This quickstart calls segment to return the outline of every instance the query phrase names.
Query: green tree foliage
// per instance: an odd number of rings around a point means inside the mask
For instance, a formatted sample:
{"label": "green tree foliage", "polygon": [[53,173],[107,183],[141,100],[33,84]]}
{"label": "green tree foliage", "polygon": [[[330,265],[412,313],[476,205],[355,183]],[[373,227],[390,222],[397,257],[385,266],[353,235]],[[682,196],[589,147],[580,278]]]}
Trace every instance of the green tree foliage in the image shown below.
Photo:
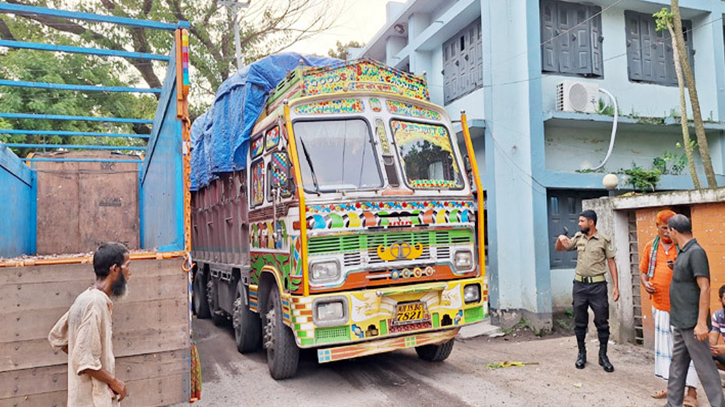
{"label": "green tree foliage", "polygon": [[[10,87],[2,87],[0,91],[0,112],[37,114],[143,118],[152,120],[157,100],[152,96],[135,94],[104,92],[77,92],[62,90]],[[79,54],[57,53],[18,49],[0,49],[0,79],[82,85],[133,86],[139,79],[129,76],[126,81],[120,79],[118,66],[101,58]],[[0,123],[0,128],[11,129],[98,132],[131,134],[136,133],[149,133],[149,127],[144,125],[79,121],[35,120],[26,119],[2,119]],[[21,135],[0,135],[0,141],[16,143],[55,144],[85,144],[142,145],[143,141],[139,139]],[[35,32],[31,24],[20,19],[4,20],[5,33],[18,40],[42,42],[41,34]],[[60,36],[54,39],[56,44],[70,45],[74,43],[70,38]],[[16,153],[24,157],[29,149],[16,149]]]}
{"label": "green tree foliage", "polygon": [[366,45],[364,43],[360,43],[356,41],[351,41],[345,44],[337,40],[335,49],[328,49],[328,56],[334,58],[345,60],[347,59],[347,53],[350,48],[362,48]]}
{"label": "green tree foliage", "polygon": [[[680,90],[683,136],[686,148],[689,148],[689,132],[685,132],[687,128],[684,92],[684,87],[686,83],[692,110],[695,130],[700,153],[707,181],[708,187],[713,188],[718,186],[712,163],[704,126],[694,74],[690,64],[685,44],[678,0],[671,0],[671,9],[669,13],[665,7],[653,16],[656,20],[658,30],[668,29],[673,43],[673,54]],[[690,170],[695,188],[700,188],[699,181],[696,174],[691,152],[687,152],[690,163]]]}
{"label": "green tree foliage", "polygon": [[[183,20],[189,21],[191,93],[190,98],[192,119],[208,108],[220,84],[236,72],[236,64],[232,13],[217,0],[202,1],[182,0],[6,0],[10,3],[173,23]],[[25,81],[114,86],[131,86],[160,88],[166,71],[166,62],[0,48],[0,78]],[[243,58],[246,64],[269,54],[281,51],[293,44],[328,29],[348,1],[318,0],[252,0],[251,5],[239,14]],[[173,34],[167,31],[126,27],[112,24],[53,18],[48,16],[0,14],[0,39],[58,44],[169,55],[173,44]],[[156,102],[155,96],[137,94],[59,91],[2,87],[0,91],[0,111],[5,112],[153,118]],[[85,131],[123,133],[149,133],[149,126],[86,122],[18,120],[0,120],[0,128]],[[41,136],[1,136],[0,140],[16,142],[65,143],[133,144],[141,140],[123,138],[101,139]]]}
{"label": "green tree foliage", "polygon": [[659,168],[645,169],[637,165],[633,161],[631,169],[622,170],[622,173],[626,175],[625,183],[633,187],[643,193],[650,192],[654,192],[660,179],[662,172]]}
{"label": "green tree foliage", "polygon": [[431,164],[436,163],[442,163],[443,175],[445,180],[450,180],[455,179],[451,173],[451,154],[441,148],[426,140],[422,140],[414,143],[403,148],[406,175],[411,179],[431,179],[430,168]]}
{"label": "green tree foliage", "polygon": [[[76,1],[68,0],[8,0],[13,3],[81,11],[100,14],[173,23],[183,20],[190,22],[191,105],[192,117],[207,109],[221,83],[237,71],[236,64],[232,12],[217,0],[200,1],[194,0],[111,0]],[[285,49],[297,42],[324,31],[331,27],[349,0],[252,0],[249,6],[240,12],[240,36],[243,60],[247,64],[262,57]],[[131,28],[101,23],[93,23],[29,15],[22,17],[34,23],[34,32],[44,32],[50,39],[60,34],[70,34],[84,45],[92,47],[154,53],[168,55],[174,40],[169,32],[147,29]],[[165,63],[136,60],[121,63],[126,67],[121,76],[124,80],[130,73],[141,78],[149,87],[161,87]],[[4,31],[0,22],[0,37]],[[10,17],[1,17],[7,22]]]}
{"label": "green tree foliage", "polygon": [[670,12],[667,8],[663,8],[652,16],[656,19],[656,27],[657,31],[662,31],[667,30],[670,36],[672,45],[674,66],[678,82],[680,105],[680,111],[678,115],[680,119],[681,126],[685,148],[685,153],[689,170],[695,189],[701,189],[701,183],[697,173],[693,155],[693,147],[690,135],[687,114],[685,91],[685,83],[682,62],[680,55],[677,38],[674,26],[674,14]]}

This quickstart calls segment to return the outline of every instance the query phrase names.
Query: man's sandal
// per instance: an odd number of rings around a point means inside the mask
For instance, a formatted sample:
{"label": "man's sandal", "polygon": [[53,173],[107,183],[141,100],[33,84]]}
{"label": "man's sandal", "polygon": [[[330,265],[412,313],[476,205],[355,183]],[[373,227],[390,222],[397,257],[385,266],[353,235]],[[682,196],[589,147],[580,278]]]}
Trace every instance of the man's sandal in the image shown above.
{"label": "man's sandal", "polygon": [[667,391],[666,389],[664,390],[660,390],[655,392],[651,394],[651,397],[655,399],[663,399],[667,398]]}
{"label": "man's sandal", "polygon": [[686,398],[685,396],[683,403],[683,407],[698,407],[699,404],[698,403],[697,399],[689,396],[687,396]]}

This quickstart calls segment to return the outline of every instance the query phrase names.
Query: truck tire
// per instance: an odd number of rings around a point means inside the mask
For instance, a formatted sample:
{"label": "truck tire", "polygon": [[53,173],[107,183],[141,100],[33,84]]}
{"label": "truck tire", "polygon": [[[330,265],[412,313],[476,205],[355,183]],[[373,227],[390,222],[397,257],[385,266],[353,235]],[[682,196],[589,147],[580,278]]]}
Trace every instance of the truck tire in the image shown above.
{"label": "truck tire", "polygon": [[218,304],[218,300],[216,290],[213,279],[210,279],[207,284],[207,289],[208,303],[209,309],[213,323],[217,326],[221,326],[225,323],[227,319],[221,310]]}
{"label": "truck tire", "polygon": [[448,341],[441,344],[435,345],[427,345],[416,347],[415,349],[419,357],[424,360],[431,362],[439,362],[444,360],[448,358],[452,351],[454,344],[454,337]]}
{"label": "truck tire", "polygon": [[247,297],[247,290],[241,280],[237,284],[234,306],[233,323],[236,345],[239,352],[244,353],[255,351],[259,349],[261,342],[261,321],[258,315],[250,310],[248,305],[245,300]]}
{"label": "truck tire", "polygon": [[210,313],[207,294],[205,285],[203,282],[203,275],[198,271],[194,273],[193,286],[193,299],[194,311],[198,319],[207,319],[210,317]]}
{"label": "truck tire", "polygon": [[267,351],[267,360],[270,373],[275,380],[280,380],[292,377],[296,374],[299,360],[299,349],[296,344],[294,336],[291,330],[283,324],[281,301],[279,293],[276,288],[272,288],[268,296],[266,312],[264,323],[264,345]]}

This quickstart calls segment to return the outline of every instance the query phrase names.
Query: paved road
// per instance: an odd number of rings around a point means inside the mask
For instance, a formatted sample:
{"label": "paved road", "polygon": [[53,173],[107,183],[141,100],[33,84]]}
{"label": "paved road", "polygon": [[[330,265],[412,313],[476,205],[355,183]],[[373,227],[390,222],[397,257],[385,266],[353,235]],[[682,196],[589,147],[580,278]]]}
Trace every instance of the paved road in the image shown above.
{"label": "paved road", "polygon": [[[231,327],[216,327],[208,320],[194,320],[195,335],[202,361],[203,387],[202,400],[193,406],[336,406],[412,406],[586,406],[657,406],[665,404],[649,398],[649,394],[664,384],[653,377],[653,362],[651,352],[632,345],[612,346],[611,358],[617,370],[611,374],[605,373],[596,363],[596,344],[590,344],[590,362],[585,370],[579,371],[573,367],[576,351],[575,340],[570,337],[522,340],[518,338],[494,339],[478,338],[457,342],[451,357],[443,363],[428,363],[417,358],[415,351],[408,350],[318,366],[314,351],[303,352],[298,375],[292,379],[276,382],[269,376],[264,352],[241,356],[235,349]],[[539,365],[493,369],[487,368],[488,363],[507,361],[539,362]],[[700,396],[701,407],[707,405],[705,397]]]}

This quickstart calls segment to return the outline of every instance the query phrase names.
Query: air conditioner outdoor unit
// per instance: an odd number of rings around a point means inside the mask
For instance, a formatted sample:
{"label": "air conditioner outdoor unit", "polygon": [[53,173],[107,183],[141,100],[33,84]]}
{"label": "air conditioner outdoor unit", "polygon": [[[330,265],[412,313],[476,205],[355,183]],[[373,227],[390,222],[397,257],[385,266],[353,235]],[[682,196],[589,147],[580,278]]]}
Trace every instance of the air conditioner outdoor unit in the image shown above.
{"label": "air conditioner outdoor unit", "polygon": [[599,98],[599,86],[595,83],[581,82],[566,80],[557,85],[557,100],[556,109],[560,111],[584,113],[595,113]]}

